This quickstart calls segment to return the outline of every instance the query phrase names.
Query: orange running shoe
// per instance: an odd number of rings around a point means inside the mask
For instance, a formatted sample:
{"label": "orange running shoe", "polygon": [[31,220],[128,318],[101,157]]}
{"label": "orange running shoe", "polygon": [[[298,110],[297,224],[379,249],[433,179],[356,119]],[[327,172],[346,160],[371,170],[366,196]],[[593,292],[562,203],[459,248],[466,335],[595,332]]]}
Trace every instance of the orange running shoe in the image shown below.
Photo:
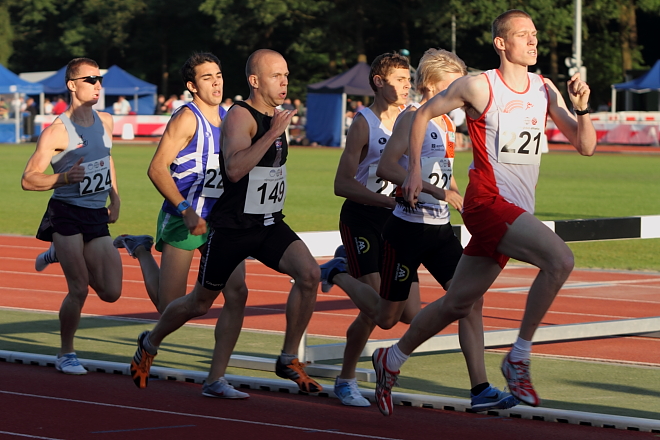
{"label": "orange running shoe", "polygon": [[289,364],[285,364],[281,359],[281,356],[279,356],[276,363],[275,371],[277,376],[294,381],[299,387],[300,391],[307,393],[318,393],[323,390],[322,386],[308,376],[304,369],[304,365],[299,362],[298,358],[294,358]]}
{"label": "orange running shoe", "polygon": [[138,347],[131,363],[130,370],[133,381],[138,388],[146,388],[148,384],[149,372],[155,355],[148,353],[144,347],[143,342],[149,333],[149,331],[143,331],[137,339]]}

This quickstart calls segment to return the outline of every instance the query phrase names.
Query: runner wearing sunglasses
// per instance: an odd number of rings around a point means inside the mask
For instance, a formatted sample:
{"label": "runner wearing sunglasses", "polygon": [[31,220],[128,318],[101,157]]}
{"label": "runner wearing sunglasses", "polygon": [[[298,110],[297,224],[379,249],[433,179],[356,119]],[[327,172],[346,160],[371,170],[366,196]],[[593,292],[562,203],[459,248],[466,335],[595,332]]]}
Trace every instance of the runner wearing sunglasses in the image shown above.
{"label": "runner wearing sunglasses", "polygon": [[[65,76],[67,87],[71,95],[70,106],[40,135],[35,151],[28,162],[22,178],[22,189],[33,191],[54,190],[36,237],[52,243],[48,251],[37,258],[36,269],[43,270],[48,264],[60,261],[68,286],[68,292],[61,305],[59,316],[60,320],[61,346],[55,365],[57,370],[67,374],[86,375],[86,370],[77,359],[74,349],[74,336],[79,324],[82,309],[91,286],[102,301],[115,302],[121,296],[122,268],[120,256],[110,236],[108,225],[118,220],[120,205],[115,170],[111,156],[113,121],[111,114],[93,111],[92,106],[98,102],[102,85],[98,63],[88,58],[76,58],[68,63]],[[50,164],[54,174],[44,173]],[[110,204],[106,206],[109,197]]]}

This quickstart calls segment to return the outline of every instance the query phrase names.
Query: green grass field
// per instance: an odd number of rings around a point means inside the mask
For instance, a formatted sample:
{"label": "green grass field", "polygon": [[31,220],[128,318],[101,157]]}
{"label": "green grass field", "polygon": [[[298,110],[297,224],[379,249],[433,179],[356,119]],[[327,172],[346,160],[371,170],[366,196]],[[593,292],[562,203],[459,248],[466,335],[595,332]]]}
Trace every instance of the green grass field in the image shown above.
{"label": "green grass field", "polygon": [[[589,158],[580,156],[576,153],[550,153],[543,158],[537,192],[536,215],[543,220],[563,220],[581,218],[602,218],[660,214],[660,156],[640,155],[600,154]],[[344,200],[333,195],[333,181],[341,150],[329,148],[291,148],[288,166],[289,189],[284,211],[288,222],[296,231],[337,230],[340,207]],[[154,234],[155,221],[162,199],[145,174],[156,144],[138,145],[120,145],[113,148],[122,203],[119,222],[111,227],[112,234]],[[34,144],[18,145],[0,145],[0,182],[5,195],[0,218],[0,233],[26,235],[35,233],[51,192],[26,192],[21,190],[20,178],[26,162],[34,149]],[[578,267],[660,271],[660,239],[571,243]],[[457,181],[463,191],[467,184],[467,168],[471,160],[470,152],[457,153],[455,168]],[[451,218],[454,224],[462,223],[460,215],[454,211]]]}

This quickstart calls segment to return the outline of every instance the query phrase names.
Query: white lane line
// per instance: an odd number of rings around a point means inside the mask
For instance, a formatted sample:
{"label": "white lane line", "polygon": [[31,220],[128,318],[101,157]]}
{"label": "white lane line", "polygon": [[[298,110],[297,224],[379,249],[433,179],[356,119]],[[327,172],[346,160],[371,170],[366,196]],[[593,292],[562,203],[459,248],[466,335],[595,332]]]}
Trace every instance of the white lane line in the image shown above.
{"label": "white lane line", "polygon": [[4,434],[14,436],[28,438],[36,439],[51,440],[63,440],[49,437],[36,436],[32,435],[18,433],[5,431],[0,431],[0,434]]}
{"label": "white lane line", "polygon": [[240,419],[205,415],[172,411],[161,410],[150,408],[137,407],[74,399],[46,396],[0,390],[0,393],[18,396],[75,403],[139,411],[149,412],[170,415],[197,418],[238,423],[260,426],[288,429],[306,432],[313,431],[352,437],[386,440],[401,440],[387,437],[373,436],[340,431],[319,429],[292,425],[278,424]]}

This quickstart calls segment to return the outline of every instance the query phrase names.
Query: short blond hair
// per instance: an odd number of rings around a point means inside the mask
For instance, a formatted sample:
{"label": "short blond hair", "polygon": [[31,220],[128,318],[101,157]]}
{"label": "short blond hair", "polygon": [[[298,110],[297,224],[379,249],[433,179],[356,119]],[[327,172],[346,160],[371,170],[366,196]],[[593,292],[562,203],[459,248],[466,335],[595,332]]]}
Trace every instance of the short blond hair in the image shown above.
{"label": "short blond hair", "polygon": [[463,75],[467,75],[467,68],[464,62],[455,54],[446,50],[442,49],[431,48],[426,51],[420,60],[416,73],[415,80],[415,85],[416,89],[419,93],[423,93],[431,85],[443,80],[448,73],[459,73]]}

